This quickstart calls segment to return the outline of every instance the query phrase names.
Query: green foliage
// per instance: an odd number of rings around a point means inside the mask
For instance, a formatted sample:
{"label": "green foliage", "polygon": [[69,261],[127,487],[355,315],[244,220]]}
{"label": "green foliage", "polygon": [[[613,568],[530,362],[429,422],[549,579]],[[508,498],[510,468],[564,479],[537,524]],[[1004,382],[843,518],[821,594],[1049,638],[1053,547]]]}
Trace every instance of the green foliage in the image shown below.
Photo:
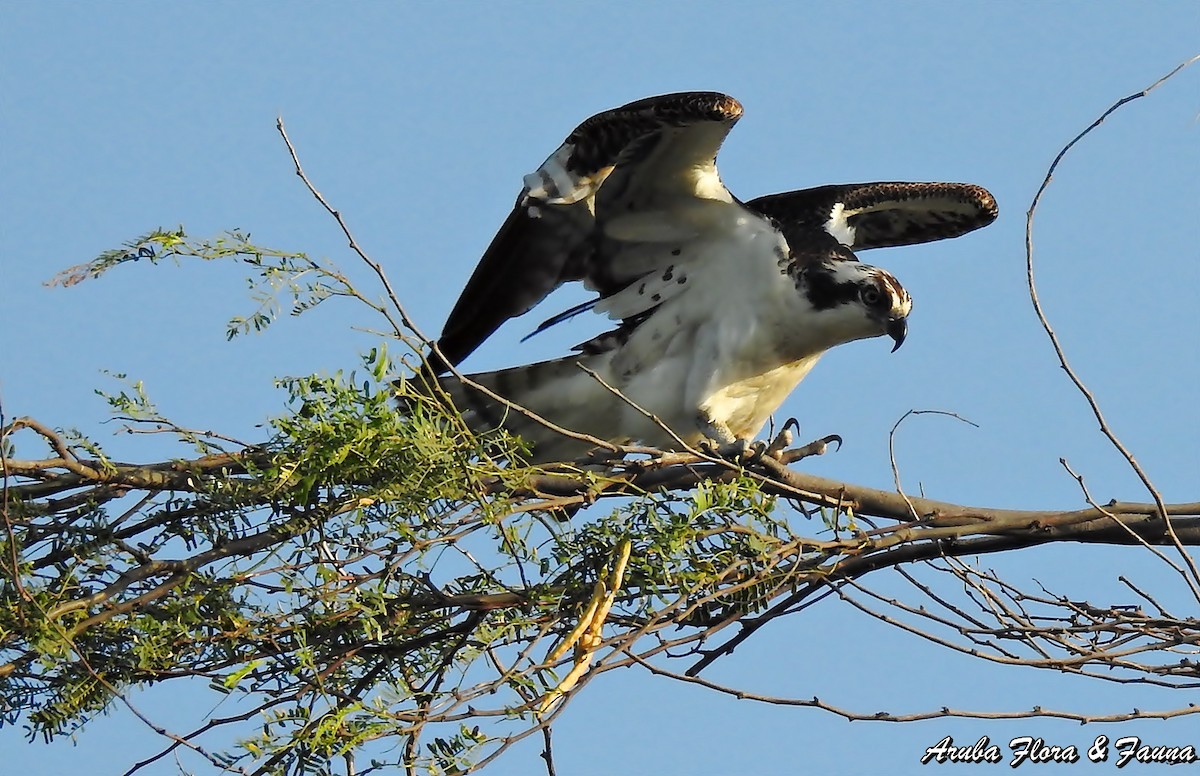
{"label": "green foliage", "polygon": [[[381,346],[363,358],[362,371],[282,379],[289,410],[271,421],[272,438],[210,470],[175,464],[186,473],[186,488],[106,500],[100,491],[68,514],[39,499],[10,503],[14,537],[22,561],[21,588],[6,582],[0,619],[6,673],[4,720],[26,719],[31,734],[51,738],[70,732],[112,701],[112,690],[188,676],[205,678],[216,692],[238,694],[272,713],[232,759],[321,764],[383,737],[411,738],[430,726],[430,744],[413,755],[430,773],[464,771],[483,746],[503,741],[520,722],[537,723],[533,701],[556,683],[540,666],[553,634],[569,630],[621,537],[634,537],[636,552],[611,621],[638,627],[688,611],[700,628],[706,618],[762,607],[773,587],[770,550],[787,542],[787,526],[771,516],[773,503],[748,480],[703,484],[690,497],[661,493],[625,502],[606,516],[563,523],[535,510],[521,511],[513,485],[538,472],[522,468],[517,441],[499,433],[483,438],[470,434],[456,414],[406,381],[393,386],[387,353]],[[152,403],[137,384],[109,399],[115,412],[161,424]],[[493,696],[503,722],[475,728],[451,721],[468,706]],[[275,697],[297,699],[280,707]]]}
{"label": "green foliage", "polygon": [[214,239],[196,239],[189,237],[181,226],[174,230],[156,229],[115,249],[104,252],[91,261],[66,269],[50,281],[50,285],[72,286],[90,278],[95,278],[123,264],[145,261],[155,265],[169,259],[175,263],[190,259],[212,262],[235,262],[253,270],[247,281],[250,299],[257,305],[249,314],[232,317],[227,325],[226,334],[229,339],[252,332],[262,332],[275,321],[286,303],[290,314],[298,316],[334,296],[358,297],[357,292],[343,273],[330,262],[314,260],[304,253],[284,251],[258,246],[247,231],[231,230]]}
{"label": "green foliage", "polygon": [[[629,646],[644,643],[646,656],[701,637],[712,622],[761,610],[805,565],[804,549],[751,478],[702,482],[688,494],[657,490],[621,500],[606,514],[581,513],[570,519],[538,490],[546,473],[524,466],[522,442],[502,432],[475,436],[443,401],[400,373],[381,343],[353,371],[279,379],[286,409],[270,421],[268,439],[247,449],[217,435],[182,428],[165,419],[137,380],[102,395],[121,421],[168,431],[201,457],[140,465],[116,463],[82,434],[35,429],[45,442],[65,447],[67,458],[7,462],[13,479],[6,493],[0,608],[0,725],[24,721],[31,735],[52,739],[74,731],[128,688],[191,677],[251,708],[238,750],[211,756],[215,764],[260,767],[264,773],[327,773],[335,760],[363,752],[380,768],[387,764],[434,773],[465,773],[542,723],[538,702],[560,684],[562,669],[546,662],[555,642],[576,625],[623,539],[631,539],[635,550],[602,632],[611,648],[597,656],[593,674],[616,667]],[[287,297],[296,315],[335,295],[353,297],[380,311],[330,264],[255,246],[240,231],[198,242],[180,231],[155,231],[65,273],[56,281],[67,286],[133,261],[232,260],[252,268],[256,313],[230,322],[230,335],[265,328]],[[558,471],[595,497],[607,496],[610,476],[595,470]]]}

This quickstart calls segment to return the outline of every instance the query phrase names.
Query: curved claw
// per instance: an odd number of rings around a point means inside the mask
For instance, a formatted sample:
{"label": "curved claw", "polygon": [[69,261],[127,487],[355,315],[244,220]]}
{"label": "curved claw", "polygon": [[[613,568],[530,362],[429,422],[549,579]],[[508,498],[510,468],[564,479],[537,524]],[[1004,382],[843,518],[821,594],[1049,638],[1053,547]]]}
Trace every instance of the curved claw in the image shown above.
{"label": "curved claw", "polygon": [[783,463],[792,463],[806,458],[825,454],[829,445],[833,443],[837,443],[839,451],[843,441],[839,435],[831,434],[811,442],[801,447],[783,451],[776,457]]}
{"label": "curved claw", "polygon": [[787,419],[765,452],[772,457],[779,459],[784,451],[791,446],[794,440],[793,429],[799,431],[800,425],[796,418],[792,417]]}

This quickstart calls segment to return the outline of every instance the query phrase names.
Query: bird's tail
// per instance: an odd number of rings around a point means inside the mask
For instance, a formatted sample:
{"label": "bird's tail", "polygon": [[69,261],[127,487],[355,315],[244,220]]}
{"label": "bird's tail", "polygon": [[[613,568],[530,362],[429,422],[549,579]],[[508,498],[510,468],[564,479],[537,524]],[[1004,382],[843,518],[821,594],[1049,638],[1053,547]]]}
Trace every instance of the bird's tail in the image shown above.
{"label": "bird's tail", "polygon": [[519,436],[532,445],[534,462],[565,461],[583,456],[593,445],[562,435],[553,425],[603,438],[607,436],[602,425],[590,424],[591,428],[571,428],[573,421],[586,422],[603,413],[594,413],[595,406],[612,397],[611,393],[579,367],[592,359],[573,356],[519,367],[468,375],[465,382],[452,374],[431,379],[427,372],[415,378],[426,381],[423,392],[445,396],[473,431],[480,433],[501,428]]}

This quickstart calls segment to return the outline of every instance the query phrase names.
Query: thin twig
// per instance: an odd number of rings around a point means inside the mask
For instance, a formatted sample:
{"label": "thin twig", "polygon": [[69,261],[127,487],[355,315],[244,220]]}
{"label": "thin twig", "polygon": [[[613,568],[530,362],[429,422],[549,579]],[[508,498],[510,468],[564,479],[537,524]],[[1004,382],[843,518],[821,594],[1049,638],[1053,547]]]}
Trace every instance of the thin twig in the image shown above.
{"label": "thin twig", "polygon": [[1055,331],[1049,322],[1038,295],[1034,273],[1034,261],[1033,224],[1035,212],[1059,165],[1074,146],[1099,126],[1111,115],[1126,104],[1145,96],[1188,66],[1200,60],[1200,54],[1182,63],[1144,89],[1117,101],[1060,150],[1047,170],[1045,177],[1034,195],[1026,217],[1025,241],[1027,286],[1038,321],[1048,337],[1060,365],[1076,388],[1085,399],[1100,427],[1101,432],[1126,461],[1146,488],[1158,508],[1159,514],[1190,572],[1186,580],[1195,598],[1200,601],[1200,571],[1177,537],[1162,496],[1132,453],[1109,426],[1094,395],[1067,361],[1065,351]]}
{"label": "thin twig", "polygon": [[856,712],[830,704],[816,697],[803,699],[769,696],[729,687],[697,676],[673,672],[656,665],[629,651],[630,659],[655,674],[702,687],[742,700],[747,700],[774,705],[818,708],[852,721],[909,722],[933,719],[954,718],[995,720],[1014,719],[1055,718],[1087,723],[1099,722],[1112,723],[1143,719],[1168,719],[1196,714],[1200,714],[1200,705],[1162,711],[1135,710],[1104,715],[1093,715],[1037,707],[1027,710],[1008,712],[987,712],[953,709],[946,707],[933,711],[899,714],[884,711],[870,712]]}
{"label": "thin twig", "polygon": [[[3,477],[0,510],[5,526],[9,553],[10,573],[19,597],[26,602],[33,600],[25,589],[20,570],[20,552],[19,543],[11,521],[9,491],[10,484],[9,459],[7,453],[7,438],[11,431],[5,424],[3,400],[0,396],[0,469]],[[18,607],[17,612],[23,624],[25,620],[24,607]]]}
{"label": "thin twig", "polygon": [[[395,293],[381,265],[369,257],[361,248],[339,211],[335,209],[315,187],[304,172],[296,151],[286,131],[282,117],[278,115],[276,126],[277,130],[284,141],[295,168],[295,172],[309,191],[327,212],[333,217],[348,241],[349,246],[376,274],[383,286],[391,303],[400,317],[403,327],[414,333],[424,342],[429,341],[416,325]],[[386,316],[398,335],[402,335],[402,330],[385,310]]]}
{"label": "thin twig", "polygon": [[[1129,532],[1131,538],[1151,552],[1174,571],[1182,576],[1186,582],[1188,578],[1185,570],[1165,556],[1162,552],[1131,530],[1127,526],[1095,501],[1084,480],[1083,476],[1074,471],[1065,458],[1059,458],[1060,464],[1076,482],[1088,504],[1106,516],[1113,520],[1115,525]],[[1178,536],[1173,536],[1174,541],[1179,542]],[[1160,507],[1160,515],[1163,509]]]}
{"label": "thin twig", "polygon": [[893,476],[893,481],[897,492],[904,500],[914,521],[921,520],[911,500],[903,489],[897,459],[895,453],[895,437],[899,428],[909,416],[930,414],[951,417],[976,428],[980,428],[977,424],[953,412],[941,410],[918,410],[910,409],[896,421],[889,433],[888,440],[889,459]]}
{"label": "thin twig", "polygon": [[547,776],[556,776],[553,754],[552,741],[552,729],[550,725],[545,725],[542,729],[544,744],[543,751],[540,756],[544,760],[547,771]]}

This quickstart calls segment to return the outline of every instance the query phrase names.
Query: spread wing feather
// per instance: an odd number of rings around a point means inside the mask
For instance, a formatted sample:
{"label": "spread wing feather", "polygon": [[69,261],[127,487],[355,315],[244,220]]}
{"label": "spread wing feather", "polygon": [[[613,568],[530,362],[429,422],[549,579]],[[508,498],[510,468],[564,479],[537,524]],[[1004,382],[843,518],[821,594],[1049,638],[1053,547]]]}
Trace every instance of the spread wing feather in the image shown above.
{"label": "spread wing feather", "polygon": [[[680,200],[717,196],[732,199],[715,174],[715,156],[723,139],[743,111],[734,98],[715,92],[687,92],[643,99],[589,118],[577,127],[539,169],[529,175],[514,208],[485,253],[448,318],[437,347],[448,364],[459,363],[506,320],[525,313],[561,284],[580,279],[603,296],[616,294],[644,274],[658,270],[663,251],[647,251],[625,260],[613,243],[669,239],[655,210],[673,211]],[[433,364],[436,372],[447,371],[447,364]]]}
{"label": "spread wing feather", "polygon": [[746,203],[747,207],[775,220],[789,241],[815,230],[827,231],[853,250],[914,244],[956,237],[994,222],[998,212],[995,200],[986,189],[972,184],[904,182],[876,182],[872,183],[831,185],[761,197]]}
{"label": "spread wing feather", "polygon": [[[462,361],[506,320],[524,314],[564,282],[581,281],[600,298],[547,320],[538,331],[590,308],[623,322],[618,329],[582,345],[587,350],[610,347],[648,317],[662,303],[684,292],[690,272],[703,270],[703,239],[734,205],[744,214],[717,174],[715,155],[743,110],[734,98],[715,92],[687,92],[643,99],[596,115],[581,123],[535,172],[528,174],[515,206],[480,261],[449,316],[437,346],[445,361],[429,360],[437,374]],[[773,220],[795,252],[826,232],[852,250],[913,244],[959,236],[993,222],[998,212],[994,198],[980,186],[952,183],[881,182],[824,186],[767,196],[745,203],[744,208]]]}

